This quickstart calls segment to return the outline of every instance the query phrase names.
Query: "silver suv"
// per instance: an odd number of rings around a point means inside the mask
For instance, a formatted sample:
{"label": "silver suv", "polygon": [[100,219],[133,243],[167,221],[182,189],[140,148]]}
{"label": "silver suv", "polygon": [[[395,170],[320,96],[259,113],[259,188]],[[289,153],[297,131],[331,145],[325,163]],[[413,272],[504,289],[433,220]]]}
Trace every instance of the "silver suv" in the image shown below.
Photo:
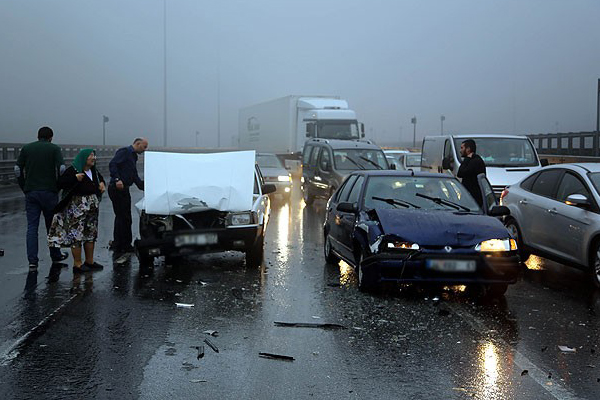
{"label": "silver suv", "polygon": [[580,164],[561,164],[544,168],[529,175],[519,182],[507,187],[501,195],[501,203],[509,208],[511,213],[505,220],[505,225],[517,240],[523,261],[532,253],[590,271],[594,285],[600,287],[600,163],[582,163]]}

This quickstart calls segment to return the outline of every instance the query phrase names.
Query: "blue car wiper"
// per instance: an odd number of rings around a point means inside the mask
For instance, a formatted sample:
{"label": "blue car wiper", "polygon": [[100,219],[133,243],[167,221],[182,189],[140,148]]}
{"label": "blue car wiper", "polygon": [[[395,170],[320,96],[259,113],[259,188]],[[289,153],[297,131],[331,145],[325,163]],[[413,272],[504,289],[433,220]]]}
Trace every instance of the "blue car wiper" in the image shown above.
{"label": "blue car wiper", "polygon": [[430,196],[420,193],[416,193],[415,196],[425,198],[434,202],[437,204],[445,205],[456,209],[457,210],[461,210],[469,212],[471,211],[469,208],[454,202],[437,197],[434,197]]}
{"label": "blue car wiper", "polygon": [[392,198],[383,198],[375,196],[372,196],[372,199],[380,201],[385,202],[388,204],[396,206],[396,205],[400,205],[406,208],[410,207],[411,206],[415,208],[421,208],[421,207],[406,201]]}

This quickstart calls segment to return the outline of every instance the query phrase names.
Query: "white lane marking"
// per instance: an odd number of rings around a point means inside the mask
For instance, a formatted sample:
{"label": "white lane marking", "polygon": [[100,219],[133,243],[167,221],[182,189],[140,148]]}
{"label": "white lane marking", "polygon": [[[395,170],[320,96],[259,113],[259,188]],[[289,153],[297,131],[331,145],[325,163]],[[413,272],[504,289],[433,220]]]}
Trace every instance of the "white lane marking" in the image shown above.
{"label": "white lane marking", "polygon": [[4,351],[0,355],[0,365],[5,366],[9,365],[11,361],[18,357],[21,345],[27,341],[29,337],[30,337],[34,334],[40,329],[49,323],[53,317],[63,309],[76,298],[80,294],[74,294],[46,317],[34,327],[27,332],[12,343],[8,349]]}
{"label": "white lane marking", "polygon": [[[547,377],[550,372],[554,378],[561,375],[549,369],[542,369],[535,364],[506,341],[500,338],[494,338],[493,340],[502,344],[502,345],[512,349],[514,357],[513,362],[521,370],[528,369],[528,375],[540,386],[556,399],[565,400],[579,400],[575,393],[555,380],[552,380],[552,385],[547,385],[548,380]],[[482,335],[486,335],[490,330],[481,320],[467,311],[460,310],[458,306],[451,304],[447,304],[453,311],[475,330]]]}

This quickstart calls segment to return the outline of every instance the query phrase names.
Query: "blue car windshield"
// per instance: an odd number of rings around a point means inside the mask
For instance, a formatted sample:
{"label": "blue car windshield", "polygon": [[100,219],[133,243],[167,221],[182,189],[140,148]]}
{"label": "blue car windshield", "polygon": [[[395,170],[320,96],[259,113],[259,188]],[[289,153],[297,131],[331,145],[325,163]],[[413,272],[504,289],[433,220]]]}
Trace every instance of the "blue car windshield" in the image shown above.
{"label": "blue car windshield", "polygon": [[[380,208],[410,208],[396,204],[401,202],[415,208],[426,210],[441,210],[462,211],[466,208],[473,212],[482,212],[475,201],[465,188],[455,178],[435,177],[387,176],[374,176],[369,178],[365,192],[364,206],[369,209]],[[390,201],[386,202],[380,199],[393,199],[399,201],[395,203]],[[440,199],[442,201],[434,201],[429,198]]]}

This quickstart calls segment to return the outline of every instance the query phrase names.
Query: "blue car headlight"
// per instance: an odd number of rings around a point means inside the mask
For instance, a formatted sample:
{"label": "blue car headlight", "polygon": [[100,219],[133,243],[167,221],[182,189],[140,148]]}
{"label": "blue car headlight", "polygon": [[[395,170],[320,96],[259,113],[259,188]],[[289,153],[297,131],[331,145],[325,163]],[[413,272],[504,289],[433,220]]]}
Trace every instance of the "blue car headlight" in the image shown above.
{"label": "blue car headlight", "polygon": [[482,242],[476,245],[475,248],[476,251],[485,252],[504,252],[517,250],[517,244],[515,239],[490,239]]}
{"label": "blue car headlight", "polygon": [[419,250],[420,246],[416,243],[407,242],[401,241],[391,241],[386,243],[388,244],[386,245],[387,249],[409,250]]}

